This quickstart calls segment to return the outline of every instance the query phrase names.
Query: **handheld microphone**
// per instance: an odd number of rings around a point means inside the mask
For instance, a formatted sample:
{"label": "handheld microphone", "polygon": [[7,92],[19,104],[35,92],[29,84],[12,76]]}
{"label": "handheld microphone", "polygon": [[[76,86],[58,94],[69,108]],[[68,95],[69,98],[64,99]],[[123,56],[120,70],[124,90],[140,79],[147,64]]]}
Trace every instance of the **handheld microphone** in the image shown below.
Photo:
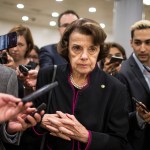
{"label": "handheld microphone", "polygon": [[40,96],[41,96],[51,90],[57,86],[58,86],[58,82],[56,81],[50,84],[48,84],[44,86],[32,93],[28,95],[23,98],[22,99],[23,104],[24,103],[35,100],[36,99]]}

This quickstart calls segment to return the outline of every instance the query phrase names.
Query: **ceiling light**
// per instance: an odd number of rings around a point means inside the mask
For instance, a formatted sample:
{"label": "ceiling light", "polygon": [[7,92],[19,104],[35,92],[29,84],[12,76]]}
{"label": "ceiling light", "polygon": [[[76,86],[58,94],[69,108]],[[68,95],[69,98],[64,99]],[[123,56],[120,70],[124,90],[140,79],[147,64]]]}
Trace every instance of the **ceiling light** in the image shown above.
{"label": "ceiling light", "polygon": [[17,4],[17,8],[22,9],[24,8],[24,5],[22,4]]}
{"label": "ceiling light", "polygon": [[52,12],[52,17],[58,17],[59,15],[60,14],[56,12]]}
{"label": "ceiling light", "polygon": [[143,0],[143,4],[148,5],[150,5],[150,0]]}
{"label": "ceiling light", "polygon": [[105,24],[104,23],[100,23],[100,26],[103,28],[105,28]]}
{"label": "ceiling light", "polygon": [[50,21],[49,24],[51,26],[56,26],[56,22],[54,21]]}
{"label": "ceiling light", "polygon": [[24,21],[28,21],[29,19],[29,17],[27,16],[23,16],[22,19]]}
{"label": "ceiling light", "polygon": [[96,12],[96,8],[94,7],[90,7],[89,10],[89,12]]}
{"label": "ceiling light", "polygon": [[62,0],[55,0],[59,2],[64,1]]}

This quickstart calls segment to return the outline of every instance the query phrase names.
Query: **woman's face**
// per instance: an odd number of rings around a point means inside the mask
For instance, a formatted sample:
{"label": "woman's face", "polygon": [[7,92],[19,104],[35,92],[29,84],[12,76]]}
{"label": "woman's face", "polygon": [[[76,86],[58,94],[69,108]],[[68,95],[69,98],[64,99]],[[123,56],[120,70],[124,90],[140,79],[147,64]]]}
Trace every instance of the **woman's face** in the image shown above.
{"label": "woman's face", "polygon": [[25,56],[27,49],[27,44],[25,39],[24,36],[20,35],[17,37],[17,46],[9,49],[9,53],[13,58],[15,62],[19,60],[21,60],[25,58]]}
{"label": "woman's face", "polygon": [[33,49],[32,49],[28,57],[30,61],[34,62],[38,64],[39,64],[39,57],[37,52]]}
{"label": "woman's face", "polygon": [[93,40],[91,36],[82,34],[78,32],[72,32],[69,39],[69,57],[70,63],[72,67],[72,72],[76,74],[80,74],[85,75],[89,74],[95,67],[100,50],[100,45],[97,46],[93,44]]}

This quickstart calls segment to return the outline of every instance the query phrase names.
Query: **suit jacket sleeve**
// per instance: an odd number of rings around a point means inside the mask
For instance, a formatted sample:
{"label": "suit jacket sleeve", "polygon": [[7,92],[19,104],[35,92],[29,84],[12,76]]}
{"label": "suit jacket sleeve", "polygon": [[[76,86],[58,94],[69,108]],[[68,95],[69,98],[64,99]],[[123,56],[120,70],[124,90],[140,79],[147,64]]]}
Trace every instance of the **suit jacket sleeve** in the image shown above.
{"label": "suit jacket sleeve", "polygon": [[48,66],[53,65],[53,62],[51,54],[51,49],[49,46],[50,49],[46,48],[47,47],[42,47],[40,50],[39,58],[40,62],[38,63],[40,63],[40,67],[42,68]]}
{"label": "suit jacket sleeve", "polygon": [[17,76],[15,71],[11,71],[13,72],[11,73],[8,81],[7,91],[5,92],[13,95],[17,97],[18,97],[18,83]]}
{"label": "suit jacket sleeve", "polygon": [[0,137],[3,142],[9,143],[17,145],[19,145],[21,136],[21,132],[17,132],[16,134],[12,135],[8,134],[6,130],[6,123],[4,123],[0,125]]}

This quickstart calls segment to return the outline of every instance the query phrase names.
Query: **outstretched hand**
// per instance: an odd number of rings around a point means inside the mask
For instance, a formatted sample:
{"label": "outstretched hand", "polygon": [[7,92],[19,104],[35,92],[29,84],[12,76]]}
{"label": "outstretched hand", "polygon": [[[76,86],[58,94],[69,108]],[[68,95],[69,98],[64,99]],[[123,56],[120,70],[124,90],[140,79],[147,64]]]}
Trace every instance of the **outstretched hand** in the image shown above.
{"label": "outstretched hand", "polygon": [[5,94],[0,93],[0,123],[6,121],[7,121],[16,117],[18,114],[20,112],[28,107],[29,107],[33,104],[31,103],[26,103],[24,106],[23,103],[20,101],[22,100],[11,95]]}
{"label": "outstretched hand", "polygon": [[27,108],[25,111],[19,114],[18,114],[17,118],[14,119],[9,121],[7,125],[7,132],[12,134],[13,133],[20,131],[23,131],[32,126],[34,126],[39,122],[41,121],[41,117],[44,113],[44,111],[41,111],[40,114],[36,113],[35,112],[34,116],[29,115],[36,111],[36,108]]}

